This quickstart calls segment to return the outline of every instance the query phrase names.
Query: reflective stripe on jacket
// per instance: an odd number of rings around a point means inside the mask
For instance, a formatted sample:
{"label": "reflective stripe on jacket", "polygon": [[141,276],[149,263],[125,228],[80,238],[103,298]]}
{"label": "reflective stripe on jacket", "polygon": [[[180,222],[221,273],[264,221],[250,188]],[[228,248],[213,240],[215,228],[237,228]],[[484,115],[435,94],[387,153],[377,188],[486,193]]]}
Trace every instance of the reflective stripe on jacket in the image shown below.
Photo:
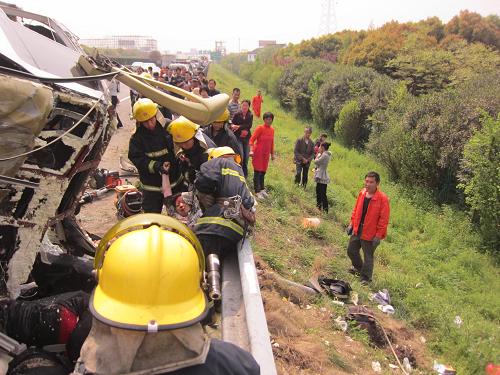
{"label": "reflective stripe on jacket", "polygon": [[160,188],[162,184],[160,170],[161,167],[164,162],[170,162],[170,171],[169,175],[171,183],[178,180],[180,175],[177,161],[174,152],[174,146],[171,135],[157,122],[156,126],[153,130],[149,130],[140,125],[137,127],[136,131],[130,139],[128,157],[138,170],[141,183],[145,186],[150,186]]}
{"label": "reflective stripe on jacket", "polygon": [[[195,183],[196,188],[200,193],[212,195],[215,202],[223,198],[228,197],[240,196],[242,204],[245,208],[250,209],[254,204],[254,199],[248,188],[240,165],[236,163],[233,159],[223,158],[214,158],[203,164],[197,177]],[[221,236],[233,241],[237,242],[243,237],[244,231],[243,227],[235,220],[227,219],[224,216],[224,210],[219,203],[215,203],[211,207],[207,207],[204,212],[203,217],[199,219],[195,226],[194,230],[196,234],[204,234]]]}

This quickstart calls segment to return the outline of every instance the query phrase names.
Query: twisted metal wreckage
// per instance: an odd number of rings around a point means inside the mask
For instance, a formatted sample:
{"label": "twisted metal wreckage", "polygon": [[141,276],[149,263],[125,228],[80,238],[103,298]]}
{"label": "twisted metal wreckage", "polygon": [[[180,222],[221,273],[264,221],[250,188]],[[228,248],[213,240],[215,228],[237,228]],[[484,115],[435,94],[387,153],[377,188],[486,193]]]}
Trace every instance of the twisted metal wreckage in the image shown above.
{"label": "twisted metal wreckage", "polygon": [[[22,293],[28,281],[38,282],[37,275],[46,275],[59,266],[73,269],[67,280],[72,281],[83,275],[80,282],[84,285],[92,271],[95,248],[87,234],[79,225],[75,217],[78,213],[79,202],[89,178],[96,170],[116,127],[116,119],[109,109],[110,99],[107,81],[113,77],[161,105],[200,124],[209,124],[223,112],[230,98],[224,93],[206,100],[176,87],[141,77],[102,56],[87,56],[79,45],[77,37],[61,24],[50,18],[25,11],[13,5],[0,2],[0,297],[14,299]],[[239,252],[225,261],[222,278],[222,338],[251,351],[259,364],[263,374],[276,374],[275,366],[252,253],[249,243],[245,241]],[[0,333],[0,346],[11,355],[22,349],[16,341]],[[164,91],[170,91],[189,100],[168,95]],[[49,290],[54,294],[58,287]]]}
{"label": "twisted metal wreckage", "polygon": [[[49,249],[56,245],[65,250],[69,257],[94,254],[94,246],[75,220],[75,213],[87,180],[97,167],[115,129],[114,118],[108,113],[109,97],[106,80],[114,77],[175,112],[188,116],[196,121],[206,124],[223,111],[228,100],[225,94],[215,98],[203,99],[176,88],[137,76],[104,58],[86,56],[74,35],[63,26],[50,18],[27,12],[13,6],[0,4],[0,127],[1,131],[0,144],[0,273],[0,293],[15,297],[19,294],[21,285],[26,282],[40,249]],[[193,103],[167,95],[157,88],[168,89],[190,98]]]}

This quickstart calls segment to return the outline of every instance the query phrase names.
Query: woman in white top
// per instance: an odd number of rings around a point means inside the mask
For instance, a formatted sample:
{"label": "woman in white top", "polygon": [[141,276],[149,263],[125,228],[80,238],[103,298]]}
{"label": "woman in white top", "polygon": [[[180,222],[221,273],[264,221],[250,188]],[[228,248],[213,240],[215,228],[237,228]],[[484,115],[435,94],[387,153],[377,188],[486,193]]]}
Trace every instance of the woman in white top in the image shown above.
{"label": "woman in white top", "polygon": [[330,179],[327,170],[328,165],[331,158],[331,153],[332,152],[328,151],[331,143],[325,142],[319,146],[319,151],[314,160],[315,167],[314,178],[316,185],[316,195],[317,205],[318,209],[328,213],[328,202],[326,193],[327,185],[330,181]]}

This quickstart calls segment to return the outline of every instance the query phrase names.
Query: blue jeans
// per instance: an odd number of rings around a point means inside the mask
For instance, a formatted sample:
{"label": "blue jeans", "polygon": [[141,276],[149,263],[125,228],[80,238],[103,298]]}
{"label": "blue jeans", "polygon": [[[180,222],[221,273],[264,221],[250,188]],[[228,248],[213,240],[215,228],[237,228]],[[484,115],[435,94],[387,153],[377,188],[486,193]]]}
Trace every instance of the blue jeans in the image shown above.
{"label": "blue jeans", "polygon": [[249,155],[250,149],[248,140],[239,138],[238,140],[241,146],[242,152],[243,153],[242,158],[242,167],[245,178],[249,177],[248,176],[248,166]]}

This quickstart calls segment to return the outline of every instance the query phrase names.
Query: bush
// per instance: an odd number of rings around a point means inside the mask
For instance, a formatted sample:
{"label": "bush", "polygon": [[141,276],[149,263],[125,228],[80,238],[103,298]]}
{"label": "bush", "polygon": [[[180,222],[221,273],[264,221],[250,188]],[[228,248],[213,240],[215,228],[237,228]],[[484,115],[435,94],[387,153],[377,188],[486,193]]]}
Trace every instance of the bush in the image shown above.
{"label": "bush", "polygon": [[464,157],[462,161],[462,172],[460,178],[463,183],[459,186],[464,189],[467,203],[471,211],[479,226],[484,239],[488,246],[498,251],[500,244],[500,190],[498,182],[500,178],[500,116],[495,119],[486,115],[482,121],[483,127],[475,133],[466,145],[464,151]]}
{"label": "bush", "polygon": [[361,112],[359,104],[355,99],[346,103],[340,112],[339,117],[335,125],[336,133],[337,136],[342,143],[348,147],[354,147],[360,145],[362,130],[362,123]]}
{"label": "bush", "polygon": [[432,93],[415,98],[400,89],[386,111],[378,111],[371,117],[374,124],[368,147],[389,169],[393,178],[398,179],[409,186],[417,184],[431,189],[439,202],[454,202],[463,203],[462,193],[457,188],[459,167],[464,146],[470,138],[474,130],[481,127],[480,120],[481,114],[485,111],[491,115],[498,113],[500,106],[500,77],[484,75],[471,80],[453,90],[447,90],[440,93]]}
{"label": "bush", "polygon": [[363,123],[374,112],[379,109],[387,107],[388,98],[395,87],[395,83],[390,79],[377,73],[373,69],[339,65],[332,66],[332,70],[325,74],[321,78],[322,84],[314,91],[311,101],[312,114],[315,122],[321,127],[328,129],[333,128],[343,106],[350,100],[357,100],[360,105]]}

